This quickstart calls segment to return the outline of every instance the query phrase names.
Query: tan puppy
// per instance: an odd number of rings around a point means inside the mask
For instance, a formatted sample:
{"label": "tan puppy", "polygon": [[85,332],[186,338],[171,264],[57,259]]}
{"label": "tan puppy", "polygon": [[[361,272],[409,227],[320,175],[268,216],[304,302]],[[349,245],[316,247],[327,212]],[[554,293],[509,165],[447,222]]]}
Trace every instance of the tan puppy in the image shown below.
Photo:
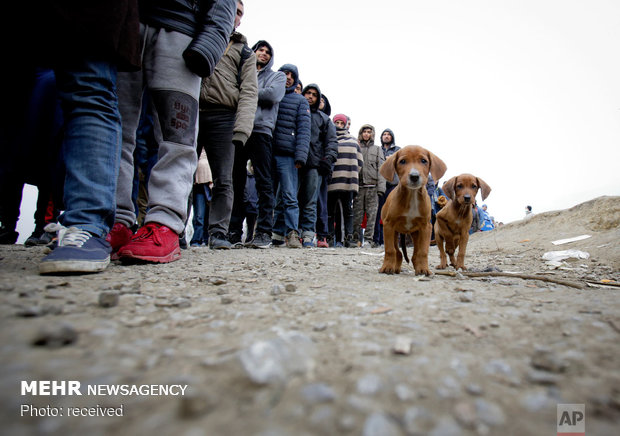
{"label": "tan puppy", "polygon": [[[449,256],[451,265],[456,269],[465,269],[464,260],[473,216],[472,207],[479,189],[481,189],[483,202],[491,191],[490,186],[481,179],[470,174],[462,174],[446,181],[441,188],[451,201],[437,213],[435,225],[435,237],[440,254],[440,264],[437,269],[447,269],[447,261],[446,252]],[[459,250],[456,260],[454,256],[457,246]]]}
{"label": "tan puppy", "polygon": [[426,186],[429,172],[435,180],[439,180],[444,174],[447,168],[444,162],[431,152],[422,147],[410,145],[402,148],[387,159],[380,169],[380,174],[387,180],[392,180],[396,173],[400,179],[396,188],[390,193],[383,206],[381,216],[383,224],[385,251],[383,264],[379,272],[389,274],[400,273],[403,257],[398,246],[399,239],[398,235],[410,234],[414,245],[412,262],[416,275],[424,274],[430,275],[428,264],[428,255],[431,233],[431,205]]}

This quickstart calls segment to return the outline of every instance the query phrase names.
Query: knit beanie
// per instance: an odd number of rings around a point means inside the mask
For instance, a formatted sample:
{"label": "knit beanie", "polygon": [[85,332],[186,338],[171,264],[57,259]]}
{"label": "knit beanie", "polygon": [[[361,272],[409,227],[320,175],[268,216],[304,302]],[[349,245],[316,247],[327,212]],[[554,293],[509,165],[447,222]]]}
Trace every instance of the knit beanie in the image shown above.
{"label": "knit beanie", "polygon": [[343,114],[338,114],[334,116],[333,119],[334,122],[339,121],[341,121],[345,123],[346,125],[347,120],[347,116]]}

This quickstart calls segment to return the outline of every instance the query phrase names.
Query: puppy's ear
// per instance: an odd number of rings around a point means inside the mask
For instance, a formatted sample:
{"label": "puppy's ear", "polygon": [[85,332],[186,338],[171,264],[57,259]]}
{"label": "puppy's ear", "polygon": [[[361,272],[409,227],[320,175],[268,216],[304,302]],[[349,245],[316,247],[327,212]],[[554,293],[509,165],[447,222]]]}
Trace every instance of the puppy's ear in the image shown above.
{"label": "puppy's ear", "polygon": [[429,154],[431,159],[430,171],[433,178],[436,181],[440,180],[443,176],[447,170],[447,165],[439,158],[431,152],[429,150]]}
{"label": "puppy's ear", "polygon": [[388,181],[393,181],[396,170],[396,164],[400,151],[397,152],[388,157],[382,165],[379,171],[382,176]]}
{"label": "puppy's ear", "polygon": [[452,200],[455,196],[455,188],[457,176],[453,177],[447,181],[442,185],[442,189],[448,198]]}
{"label": "puppy's ear", "polygon": [[480,187],[481,191],[482,198],[483,202],[489,195],[491,191],[491,187],[483,180],[477,177],[477,182]]}

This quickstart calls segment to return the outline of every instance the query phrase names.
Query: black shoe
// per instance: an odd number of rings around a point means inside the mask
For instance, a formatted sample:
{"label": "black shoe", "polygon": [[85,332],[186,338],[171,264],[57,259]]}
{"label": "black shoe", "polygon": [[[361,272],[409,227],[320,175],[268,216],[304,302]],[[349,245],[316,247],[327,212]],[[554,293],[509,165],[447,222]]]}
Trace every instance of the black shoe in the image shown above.
{"label": "black shoe", "polygon": [[228,241],[233,245],[240,243],[241,243],[241,234],[240,234],[237,232],[229,232],[228,237]]}
{"label": "black shoe", "polygon": [[40,245],[45,245],[46,243],[41,242],[41,237],[44,233],[43,229],[39,229],[35,228],[35,229],[32,233],[26,240],[24,243],[24,246],[29,247]]}
{"label": "black shoe", "polygon": [[179,247],[182,249],[187,249],[188,247],[187,240],[186,242],[185,232],[182,232],[179,236]]}
{"label": "black shoe", "polygon": [[7,245],[15,244],[19,236],[19,233],[6,227],[2,226],[1,228],[0,226],[0,244],[9,244]]}
{"label": "black shoe", "polygon": [[272,242],[272,238],[268,234],[261,232],[256,232],[253,239],[248,243],[246,243],[246,246],[253,248],[265,249],[270,247]]}
{"label": "black shoe", "polygon": [[212,249],[230,249],[231,247],[231,243],[221,234],[215,234],[210,236],[209,241],[209,248]]}

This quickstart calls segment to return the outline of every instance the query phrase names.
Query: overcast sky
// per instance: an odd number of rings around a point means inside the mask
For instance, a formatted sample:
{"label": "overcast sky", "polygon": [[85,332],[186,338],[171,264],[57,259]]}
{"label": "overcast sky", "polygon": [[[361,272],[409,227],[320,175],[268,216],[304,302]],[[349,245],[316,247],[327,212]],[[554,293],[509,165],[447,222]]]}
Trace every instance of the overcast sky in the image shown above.
{"label": "overcast sky", "polygon": [[[566,208],[603,195],[620,195],[620,20],[620,0],[462,0],[408,1],[329,0],[298,1],[282,0],[245,0],[246,14],[238,30],[247,36],[250,45],[263,38],[273,44],[276,69],[285,63],[297,64],[303,84],[317,83],[330,101],[333,115],[343,112],[353,118],[351,131],[356,137],[361,124],[370,123],[377,129],[376,142],[382,129],[393,129],[398,146],[413,144],[424,146],[443,159],[449,168],[441,182],[461,173],[471,173],[485,180],[493,189],[485,203],[496,219],[506,223],[521,219],[528,203],[535,213]],[[23,205],[20,241],[28,236],[27,223],[32,221],[34,198],[28,193]]]}

